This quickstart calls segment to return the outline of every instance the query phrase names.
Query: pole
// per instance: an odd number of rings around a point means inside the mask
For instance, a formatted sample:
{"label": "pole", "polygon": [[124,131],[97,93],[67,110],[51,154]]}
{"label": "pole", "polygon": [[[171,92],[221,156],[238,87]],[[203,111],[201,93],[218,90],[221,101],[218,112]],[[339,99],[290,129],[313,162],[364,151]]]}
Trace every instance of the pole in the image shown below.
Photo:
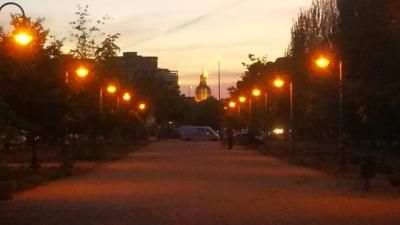
{"label": "pole", "polygon": [[99,91],[99,111],[100,117],[102,117],[103,111],[103,88],[101,87]]}
{"label": "pole", "polygon": [[18,4],[14,2],[7,2],[0,6],[0,11],[5,7],[9,5],[13,5],[19,8],[23,17],[25,18],[26,16],[25,17],[25,12],[23,8]]}
{"label": "pole", "polygon": [[343,140],[343,64],[341,60],[339,63],[339,121],[338,140],[338,148],[339,152],[340,162],[341,169],[345,169],[346,166],[344,149]]}
{"label": "pole", "polygon": [[117,99],[117,112],[121,111],[120,110],[120,96],[118,96]]}
{"label": "pole", "polygon": [[239,102],[238,109],[238,118],[240,124],[241,114],[241,109],[240,104]]}
{"label": "pole", "polygon": [[293,158],[295,155],[295,137],[294,120],[294,112],[293,105],[294,107],[293,90],[293,82],[290,82],[290,142],[291,154]]}
{"label": "pole", "polygon": [[269,93],[265,92],[264,105],[264,143],[266,148],[267,148],[268,138],[268,133],[267,135],[268,129],[267,125],[268,109],[268,94]]}
{"label": "pole", "polygon": [[218,100],[221,101],[221,62],[219,58],[218,63]]}
{"label": "pole", "polygon": [[251,128],[252,122],[252,99],[250,96],[249,101],[249,130]]}

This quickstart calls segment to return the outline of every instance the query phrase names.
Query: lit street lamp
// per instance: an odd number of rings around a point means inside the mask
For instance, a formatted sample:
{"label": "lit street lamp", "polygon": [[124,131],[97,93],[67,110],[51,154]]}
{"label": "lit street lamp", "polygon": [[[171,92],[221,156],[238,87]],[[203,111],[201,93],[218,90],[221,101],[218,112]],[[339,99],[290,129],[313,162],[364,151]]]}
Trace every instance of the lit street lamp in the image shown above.
{"label": "lit street lamp", "polygon": [[247,99],[246,98],[245,96],[240,96],[239,99],[238,99],[240,103],[245,103]]}
{"label": "lit street lamp", "polygon": [[145,111],[147,107],[145,103],[140,103],[138,106],[139,110],[141,111]]}
{"label": "lit street lamp", "polygon": [[32,41],[33,37],[28,33],[24,31],[23,31],[16,33],[14,36],[14,38],[15,42],[22,46],[26,46],[27,45]]}
{"label": "lit street lamp", "polygon": [[237,104],[236,106],[236,102],[232,101],[230,102],[229,103],[229,107],[233,109],[236,108]]}
{"label": "lit street lamp", "polygon": [[246,103],[247,99],[246,97],[242,95],[243,96],[239,96],[238,101],[239,101],[238,108],[238,117],[240,123],[241,121],[241,105],[245,103]]}
{"label": "lit street lamp", "polygon": [[123,96],[124,97],[122,97],[125,102],[130,102],[131,98],[131,94],[129,92],[125,92]]}
{"label": "lit street lamp", "polygon": [[221,57],[219,56],[217,57],[218,67],[218,100],[221,101]]}
{"label": "lit street lamp", "polygon": [[88,76],[89,72],[89,71],[86,67],[82,66],[78,67],[76,71],[75,71],[78,77],[82,78],[86,78]]}
{"label": "lit street lamp", "polygon": [[[296,156],[295,155],[295,137],[294,118],[294,112],[293,107],[294,103],[293,94],[293,83],[291,80],[289,85],[290,105],[290,145],[292,157]],[[285,81],[278,77],[278,78],[275,79],[273,83],[276,88],[283,88],[285,85]]]}
{"label": "lit street lamp", "polygon": [[[339,69],[339,78],[338,76],[339,82],[339,119],[338,140],[338,150],[340,159],[340,163],[343,170],[344,169],[346,165],[345,164],[345,157],[343,141],[343,62],[340,60],[338,65]],[[326,69],[330,66],[331,62],[330,59],[324,56],[320,56],[315,62],[316,66],[321,69]]]}
{"label": "lit street lamp", "polygon": [[261,90],[257,88],[256,88],[252,90],[252,95],[255,97],[259,97],[261,94]]}
{"label": "lit street lamp", "polygon": [[[252,99],[250,96],[249,101],[249,122],[251,127],[252,125],[253,116],[252,113],[253,113],[252,110]],[[261,90],[257,88],[254,88],[251,92],[252,96],[258,98],[261,94]]]}
{"label": "lit street lamp", "polygon": [[[26,30],[23,29],[19,30],[15,30],[14,33],[13,37],[15,42],[20,45],[23,46],[25,46],[32,42],[33,38],[33,36]],[[7,6],[12,5],[16,6],[21,12],[23,20],[24,19],[26,18],[24,9],[18,4],[14,2],[9,2],[2,4],[0,7],[0,13],[2,9]]]}
{"label": "lit street lamp", "polygon": [[107,92],[110,94],[115,94],[117,90],[117,87],[115,85],[111,84],[107,86]]}

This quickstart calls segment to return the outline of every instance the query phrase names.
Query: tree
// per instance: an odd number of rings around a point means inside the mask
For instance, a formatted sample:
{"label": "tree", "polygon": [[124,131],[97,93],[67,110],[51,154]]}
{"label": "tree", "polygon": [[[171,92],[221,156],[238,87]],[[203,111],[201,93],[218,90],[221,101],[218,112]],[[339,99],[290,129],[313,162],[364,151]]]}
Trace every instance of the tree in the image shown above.
{"label": "tree", "polygon": [[[70,37],[73,42],[75,42],[75,47],[71,51],[74,57],[78,59],[94,59],[98,60],[103,61],[111,57],[116,56],[120,49],[116,42],[120,36],[120,33],[112,34],[106,34],[102,32],[100,26],[105,25],[111,18],[107,16],[102,17],[101,19],[97,19],[94,23],[90,18],[89,10],[89,6],[87,5],[84,7],[78,5],[78,11],[74,13],[76,14],[76,19],[70,23],[72,29],[70,32]],[[98,42],[103,38],[103,41]]]}
{"label": "tree", "polygon": [[338,0],[338,6],[340,14],[339,24],[340,32],[340,37],[339,44],[343,59],[347,86],[347,90],[346,95],[353,100],[348,102],[352,109],[348,111],[348,129],[353,136],[358,139],[380,140],[391,141],[399,138],[400,132],[399,126],[400,120],[396,115],[400,108],[398,101],[400,94],[399,90],[400,86],[400,79],[398,76],[398,62],[400,59],[400,20],[398,12],[400,9],[400,2],[395,0],[381,1],[375,0],[353,1]]}

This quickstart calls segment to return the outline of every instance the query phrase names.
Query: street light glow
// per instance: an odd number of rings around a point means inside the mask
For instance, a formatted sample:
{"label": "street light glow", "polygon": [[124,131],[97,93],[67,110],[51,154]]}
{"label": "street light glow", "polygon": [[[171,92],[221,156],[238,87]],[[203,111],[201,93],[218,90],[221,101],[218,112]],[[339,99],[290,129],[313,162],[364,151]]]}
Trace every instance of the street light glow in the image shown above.
{"label": "street light glow", "polygon": [[240,104],[241,103],[245,103],[247,99],[246,98],[245,96],[240,96],[239,99]]}
{"label": "street light glow", "polygon": [[323,69],[327,68],[330,64],[330,60],[327,58],[323,56],[322,56],[315,61],[315,62],[317,66],[318,67]]}
{"label": "street light glow", "polygon": [[28,32],[22,31],[14,35],[14,39],[16,43],[22,46],[25,46],[29,44],[29,42],[30,44],[33,38],[32,35],[31,36]]}
{"label": "street light glow", "polygon": [[139,108],[142,112],[143,111],[146,109],[146,104],[142,103],[139,104]]}
{"label": "street light glow", "polygon": [[255,97],[259,97],[261,94],[261,90],[257,88],[256,88],[252,90],[252,95]]}
{"label": "street light glow", "polygon": [[275,128],[273,131],[274,134],[277,135],[281,135],[285,133],[283,132],[285,132],[283,128]]}
{"label": "street light glow", "polygon": [[235,108],[236,106],[236,102],[232,101],[229,103],[229,107],[231,108]]}
{"label": "street light glow", "polygon": [[77,76],[81,78],[84,78],[88,76],[89,72],[90,71],[86,68],[82,66],[80,66],[76,71]]}
{"label": "street light glow", "polygon": [[107,88],[108,93],[113,94],[117,91],[117,89],[115,85],[109,85]]}
{"label": "street light glow", "polygon": [[131,100],[131,96],[129,92],[125,92],[123,96],[123,100],[127,102],[129,102]]}
{"label": "street light glow", "polygon": [[285,84],[284,80],[283,80],[279,78],[275,79],[273,83],[275,87],[280,88],[282,88]]}

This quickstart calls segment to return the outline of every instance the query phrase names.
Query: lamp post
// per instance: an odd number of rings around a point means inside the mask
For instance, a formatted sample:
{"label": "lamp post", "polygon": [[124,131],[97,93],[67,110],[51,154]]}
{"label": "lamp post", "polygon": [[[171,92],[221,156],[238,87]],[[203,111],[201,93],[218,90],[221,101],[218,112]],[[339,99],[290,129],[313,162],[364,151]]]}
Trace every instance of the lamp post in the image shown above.
{"label": "lamp post", "polygon": [[[341,169],[345,169],[346,165],[345,154],[344,150],[343,137],[343,61],[339,60],[338,66],[339,72],[338,77],[339,85],[338,83],[339,95],[339,117],[338,136],[338,150]],[[326,69],[330,66],[331,62],[330,59],[324,56],[320,56],[315,62],[316,66],[321,69]]]}
{"label": "lamp post", "polygon": [[218,100],[221,101],[221,57],[218,56],[217,58],[218,66]]}
{"label": "lamp post", "polygon": [[[238,109],[239,116],[238,114],[239,120],[239,122],[241,122],[241,104],[243,104],[247,101],[246,97],[242,95],[242,97],[241,95],[238,99],[239,102]],[[241,124],[240,123],[240,128],[241,128]]]}
{"label": "lamp post", "polygon": [[[26,30],[17,30],[15,34],[13,35],[14,41],[18,44],[22,46],[26,46],[27,45],[31,42],[33,38],[31,34]],[[25,19],[26,18],[24,9],[18,4],[14,2],[9,2],[2,4],[0,7],[0,12],[5,7],[11,5],[16,6],[21,12],[23,19]]]}
{"label": "lamp post", "polygon": [[[103,87],[100,87],[99,92],[99,110],[100,116],[101,118],[103,114],[104,104],[104,91]],[[117,91],[117,87],[113,84],[109,84],[106,88],[107,93],[111,94],[109,95],[114,95]]]}
{"label": "lamp post", "polygon": [[[291,156],[294,157],[296,152],[295,151],[295,137],[294,118],[294,109],[293,111],[294,105],[294,97],[293,99],[294,86],[292,81],[290,81],[289,86],[289,91],[290,115],[290,148]],[[279,77],[274,80],[273,85],[277,88],[283,88],[285,85],[285,81],[279,78]]]}
{"label": "lamp post", "polygon": [[189,99],[191,96],[191,89],[193,88],[190,84],[188,89],[189,91],[188,95],[189,93]]}
{"label": "lamp post", "polygon": [[[253,112],[252,108],[253,108],[252,102],[252,98],[249,98],[249,129],[253,124]],[[261,94],[261,90],[257,88],[254,88],[251,93],[252,95],[252,97],[259,97]]]}
{"label": "lamp post", "polygon": [[[66,167],[71,167],[73,163],[72,162],[74,154],[75,155],[76,151],[76,147],[78,134],[77,135],[76,125],[70,126],[72,125],[68,124],[67,125],[66,129],[68,137],[72,139],[72,146],[71,153],[66,152],[66,146],[62,146],[62,153],[64,158],[63,161],[63,166]],[[74,71],[75,78],[82,79],[86,79],[90,72],[89,70],[86,66],[80,65]],[[72,98],[73,94],[71,86],[70,88],[71,78],[68,70],[66,70],[65,75],[65,83],[67,90],[67,101],[70,102]]]}

